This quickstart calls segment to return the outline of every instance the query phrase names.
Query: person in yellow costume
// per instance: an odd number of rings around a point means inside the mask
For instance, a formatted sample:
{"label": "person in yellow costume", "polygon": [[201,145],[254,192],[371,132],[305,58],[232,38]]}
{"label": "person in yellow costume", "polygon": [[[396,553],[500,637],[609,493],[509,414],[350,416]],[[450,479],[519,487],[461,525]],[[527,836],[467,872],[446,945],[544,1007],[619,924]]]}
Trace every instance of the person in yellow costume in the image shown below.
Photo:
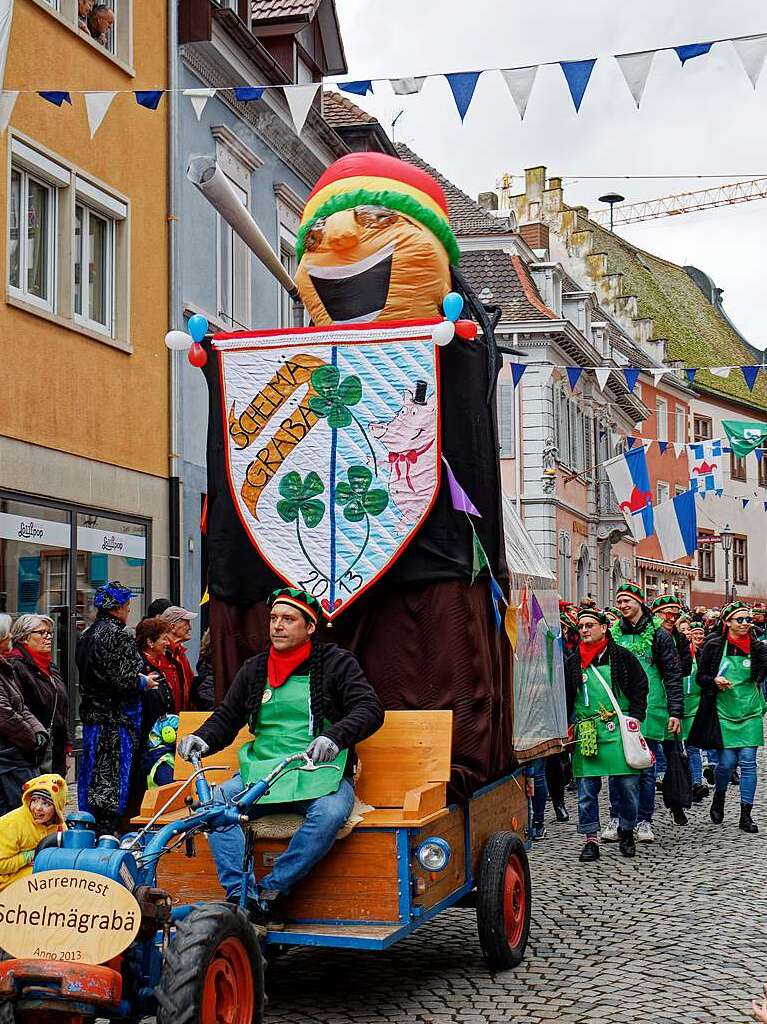
{"label": "person in yellow costume", "polygon": [[64,779],[56,774],[44,774],[28,781],[23,785],[21,806],[0,817],[0,890],[32,872],[32,864],[37,846],[45,837],[58,830],[64,830],[64,816],[67,798],[67,785]]}

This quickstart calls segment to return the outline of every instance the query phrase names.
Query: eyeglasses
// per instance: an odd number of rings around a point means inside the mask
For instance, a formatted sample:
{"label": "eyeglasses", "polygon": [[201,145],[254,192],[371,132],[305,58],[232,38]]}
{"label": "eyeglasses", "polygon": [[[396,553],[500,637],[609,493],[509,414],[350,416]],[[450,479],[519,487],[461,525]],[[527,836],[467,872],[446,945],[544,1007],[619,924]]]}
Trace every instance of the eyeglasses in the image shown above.
{"label": "eyeglasses", "polygon": [[750,617],[743,617],[735,618],[731,621],[738,624],[750,624],[753,622],[753,618],[749,616]]}
{"label": "eyeglasses", "polygon": [[30,631],[29,635],[39,635],[43,637],[52,637],[53,634],[51,630],[45,629],[34,630]]}

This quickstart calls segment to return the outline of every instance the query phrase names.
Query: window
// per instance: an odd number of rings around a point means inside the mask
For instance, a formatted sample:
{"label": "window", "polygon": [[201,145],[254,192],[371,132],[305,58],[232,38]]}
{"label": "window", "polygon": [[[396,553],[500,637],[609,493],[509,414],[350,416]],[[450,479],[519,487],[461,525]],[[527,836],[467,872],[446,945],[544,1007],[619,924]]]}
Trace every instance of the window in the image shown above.
{"label": "window", "polygon": [[762,457],[757,457],[758,481],[759,486],[763,487],[767,487],[767,460],[763,453]]}
{"label": "window", "polygon": [[732,480],[736,481],[747,482],[747,469],[745,459],[738,457],[732,452],[730,454],[730,475]]}
{"label": "window", "polygon": [[[250,252],[247,246],[222,217],[217,214],[218,243],[217,248],[217,267],[218,289],[217,296],[218,314],[231,322],[235,328],[248,329],[250,317]],[[248,207],[248,194],[234,182],[229,182],[242,205]]]}
{"label": "window", "polygon": [[[300,299],[293,299],[284,288],[280,287],[280,327],[288,328],[305,326],[307,321],[305,309]],[[294,235],[289,238],[283,237],[281,241],[280,252],[281,263],[290,276],[295,280],[297,265],[294,246],[295,240]]]}
{"label": "window", "polygon": [[111,220],[78,202],[75,207],[74,305],[76,319],[97,329],[106,329],[110,334],[112,329],[112,301],[114,282],[114,226]]}
{"label": "window", "polygon": [[675,484],[674,489],[674,496],[679,496],[685,493],[688,488],[681,484]]}
{"label": "window", "polygon": [[514,387],[512,383],[500,382],[497,391],[497,417],[500,457],[505,458],[514,458]]}
{"label": "window", "polygon": [[670,499],[670,487],[668,482],[659,480],[657,483],[657,503],[659,504]]}
{"label": "window", "polygon": [[571,582],[570,575],[571,553],[571,537],[567,532],[561,531],[559,535],[559,592],[562,600],[569,600],[571,595]]}
{"label": "window", "polygon": [[684,407],[677,405],[675,408],[675,440],[678,442],[686,442],[686,411]]}
{"label": "window", "polygon": [[732,556],[733,560],[733,579],[734,583],[744,585],[748,584],[748,567],[747,538],[743,536],[735,536],[733,539]]}
{"label": "window", "polygon": [[699,580],[714,582],[716,577],[715,570],[715,564],[714,545],[710,543],[706,543],[706,538],[712,537],[713,533],[703,532],[699,532],[698,537],[698,576]]}
{"label": "window", "polygon": [[656,398],[656,436],[658,441],[668,441],[668,404],[666,400],[661,398]]}
{"label": "window", "polygon": [[9,285],[13,292],[27,300],[50,310],[54,309],[55,295],[56,212],[56,189],[20,167],[12,167],[11,176],[9,230]]}
{"label": "window", "polygon": [[695,416],[693,419],[693,440],[696,442],[712,439],[713,435],[712,421],[710,417]]}
{"label": "window", "polygon": [[659,596],[660,590],[660,578],[657,574],[647,573],[646,572],[644,580],[645,587],[644,587],[646,596],[649,604],[650,599]]}

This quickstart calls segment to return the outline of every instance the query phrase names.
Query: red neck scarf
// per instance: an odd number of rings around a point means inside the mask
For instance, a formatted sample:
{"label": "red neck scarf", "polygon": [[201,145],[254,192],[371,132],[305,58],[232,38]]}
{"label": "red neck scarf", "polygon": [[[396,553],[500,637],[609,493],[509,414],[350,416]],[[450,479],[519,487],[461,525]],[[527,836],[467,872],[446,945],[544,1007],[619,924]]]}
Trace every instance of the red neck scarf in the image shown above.
{"label": "red neck scarf", "polygon": [[579,649],[582,669],[587,669],[606,649],[608,645],[608,640],[606,635],[602,640],[588,643],[584,642],[579,643]]}
{"label": "red neck scarf", "polygon": [[268,656],[268,680],[271,687],[276,688],[282,685],[299,666],[310,657],[312,645],[310,640],[303,645],[290,651],[280,652],[270,646]]}
{"label": "red neck scarf", "polygon": [[52,652],[37,652],[24,645],[24,653],[28,655],[42,673],[49,677],[50,675],[50,667],[52,663]]}
{"label": "red neck scarf", "polygon": [[741,637],[735,637],[730,633],[728,632],[727,642],[741,651],[745,655],[750,655],[751,651],[751,635],[747,634]]}

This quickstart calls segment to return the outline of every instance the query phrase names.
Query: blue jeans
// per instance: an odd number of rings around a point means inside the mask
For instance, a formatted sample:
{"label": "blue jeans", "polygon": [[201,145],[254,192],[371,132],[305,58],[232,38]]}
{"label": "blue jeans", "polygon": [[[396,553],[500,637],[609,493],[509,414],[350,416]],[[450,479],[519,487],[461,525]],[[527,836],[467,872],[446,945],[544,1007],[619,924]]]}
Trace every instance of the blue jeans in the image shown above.
{"label": "blue jeans", "polygon": [[[331,848],[338,832],[348,818],[354,805],[354,789],[350,781],[344,778],[336,792],[316,799],[279,804],[258,803],[249,810],[250,817],[255,818],[275,814],[305,814],[305,821],[292,837],[287,848],[275,861],[270,872],[260,883],[260,889],[285,894],[319,862]],[[229,898],[237,898],[241,893],[245,839],[241,826],[235,825],[209,834],[209,839],[219,880]],[[221,804],[244,789],[241,777],[238,773],[215,790],[214,800]],[[252,872],[248,881],[248,896],[256,897],[257,888]]]}
{"label": "blue jeans", "polygon": [[545,810],[548,797],[548,790],[545,771],[546,758],[537,758],[526,766],[525,773],[528,778],[532,777],[534,781],[534,794],[532,798],[532,809],[533,825],[542,825],[544,822]]}
{"label": "blue jeans", "polygon": [[717,765],[719,758],[719,750],[705,750],[707,764],[712,765]]}
{"label": "blue jeans", "polygon": [[701,751],[698,747],[686,746],[691,773],[693,785],[699,785],[703,783],[702,768],[702,760]]}
{"label": "blue jeans", "polygon": [[[633,831],[637,820],[639,793],[639,775],[622,775],[609,777],[611,806],[610,815],[618,818],[620,830]],[[598,777],[578,778],[578,833],[584,835],[595,834],[600,828],[598,799],[602,786],[602,778]],[[618,813],[613,815],[612,806],[613,796],[619,809]]]}
{"label": "blue jeans", "polygon": [[728,788],[732,771],[739,765],[741,778],[740,786],[741,802],[745,804],[753,805],[756,790],[757,780],[756,758],[757,752],[757,747],[741,747],[743,748],[725,749],[718,752],[718,760],[715,776],[715,788],[717,793],[725,793]]}
{"label": "blue jeans", "polygon": [[665,773],[667,765],[664,751],[663,750],[662,744],[658,743],[655,752],[656,756],[655,771],[656,779],[658,776],[662,777]]}
{"label": "blue jeans", "polygon": [[[656,763],[646,769],[640,771],[638,777],[639,802],[638,813],[638,821],[645,821],[651,824],[654,815],[656,791],[655,787],[657,760],[660,752],[665,766],[665,756],[663,756],[662,742],[648,739],[647,744],[656,757]],[[619,777],[613,775],[609,780],[610,818],[621,818],[620,802],[615,782]]]}

